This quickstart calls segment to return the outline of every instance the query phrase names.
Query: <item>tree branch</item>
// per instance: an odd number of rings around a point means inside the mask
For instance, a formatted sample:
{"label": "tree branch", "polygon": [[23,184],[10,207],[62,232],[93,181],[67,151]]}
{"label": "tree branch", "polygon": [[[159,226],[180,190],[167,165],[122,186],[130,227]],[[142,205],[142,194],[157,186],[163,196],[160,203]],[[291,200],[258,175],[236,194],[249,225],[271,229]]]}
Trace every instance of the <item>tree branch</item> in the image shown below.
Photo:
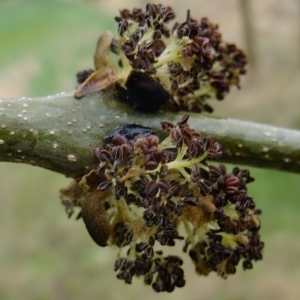
{"label": "tree branch", "polygon": [[[92,148],[102,145],[102,137],[120,126],[132,123],[138,123],[153,128],[161,136],[160,123],[163,119],[175,122],[179,121],[183,113],[160,112],[156,113],[143,113],[132,109],[118,99],[113,90],[108,90],[100,94],[96,94],[77,101],[73,97],[73,92],[38,98],[0,99],[0,161],[25,163],[42,167],[78,179],[90,169],[96,167],[98,163],[92,153]],[[190,113],[189,124],[202,133],[211,135],[222,144],[224,153],[221,160],[223,162],[268,168],[300,173],[300,132],[272,126],[230,119],[218,119]]]}

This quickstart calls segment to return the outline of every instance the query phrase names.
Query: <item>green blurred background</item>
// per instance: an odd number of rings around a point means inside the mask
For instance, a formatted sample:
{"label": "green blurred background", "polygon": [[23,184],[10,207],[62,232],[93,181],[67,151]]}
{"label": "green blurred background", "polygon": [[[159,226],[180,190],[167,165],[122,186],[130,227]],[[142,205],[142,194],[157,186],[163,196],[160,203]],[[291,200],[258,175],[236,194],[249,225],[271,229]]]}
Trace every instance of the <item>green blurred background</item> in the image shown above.
{"label": "green blurred background", "polygon": [[[18,164],[0,163],[0,196],[1,200],[0,219],[0,299],[151,299],[155,296],[165,299],[300,299],[300,231],[299,175],[250,168],[256,180],[250,187],[249,194],[255,198],[258,207],[262,209],[262,238],[266,244],[263,261],[256,263],[253,270],[245,272],[239,269],[236,275],[230,277],[225,281],[212,274],[206,278],[196,276],[189,258],[185,257],[187,285],[173,293],[156,295],[149,287],[145,288],[142,282],[135,279],[133,285],[129,286],[116,279],[113,270],[113,265],[117,251],[98,247],[91,241],[81,221],[69,220],[60,204],[58,190],[68,184],[70,180],[61,175],[35,167]],[[98,36],[108,29],[116,33],[116,24],[113,19],[120,8],[145,5],[145,1],[94,1],[38,0],[34,1],[0,0],[0,97],[37,96],[72,90],[75,85],[75,75],[78,70],[93,67],[92,58]],[[216,103],[215,115],[251,120],[300,129],[299,109],[300,49],[300,5],[298,0],[253,0],[249,0],[251,7],[251,21],[254,27],[254,46],[256,62],[242,81],[242,91],[233,90],[224,102]],[[186,8],[191,8],[194,19],[206,16],[219,24],[225,40],[244,46],[243,23],[239,0],[187,0],[179,3],[169,0],[162,3],[172,5],[180,20],[184,20]]]}

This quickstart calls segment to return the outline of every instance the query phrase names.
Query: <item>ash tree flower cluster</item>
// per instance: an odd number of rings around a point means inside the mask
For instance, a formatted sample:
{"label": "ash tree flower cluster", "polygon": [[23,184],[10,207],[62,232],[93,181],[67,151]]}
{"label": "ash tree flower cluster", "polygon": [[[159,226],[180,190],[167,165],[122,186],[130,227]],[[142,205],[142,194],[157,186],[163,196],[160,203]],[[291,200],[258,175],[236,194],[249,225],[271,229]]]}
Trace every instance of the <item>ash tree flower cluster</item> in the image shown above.
{"label": "ash tree flower cluster", "polygon": [[185,285],[182,257],[174,255],[164,255],[164,249],[179,244],[192,260],[199,275],[207,275],[211,272],[215,272],[223,278],[236,272],[236,268],[241,260],[244,269],[251,269],[253,262],[262,259],[262,251],[264,244],[260,240],[259,230],[260,228],[259,211],[254,201],[247,193],[247,184],[253,181],[249,171],[236,167],[231,171],[227,171],[225,165],[210,164],[222,155],[222,146],[210,136],[202,136],[188,125],[188,115],[186,115],[176,124],[161,122],[162,129],[168,133],[168,137],[161,141],[150,128],[134,125],[125,126],[104,139],[103,146],[94,149],[94,154],[99,160],[99,166],[83,178],[80,184],[89,196],[84,198],[93,198],[93,205],[88,208],[89,213],[96,212],[96,224],[86,212],[88,200],[84,199],[73,201],[74,205],[81,206],[83,219],[92,238],[101,246],[114,246],[120,249],[114,268],[117,273],[117,278],[128,284],[132,283],[133,277],[142,277],[146,285],[151,285],[156,292],[170,292]]}
{"label": "ash tree flower cluster", "polygon": [[[175,124],[167,121],[161,122],[162,130],[169,133],[165,140],[160,140],[153,130],[139,125],[131,124],[121,127],[103,139],[103,145],[93,150],[94,155],[99,161],[99,165],[71,187],[61,191],[61,198],[70,217],[75,206],[81,207],[80,214],[92,239],[100,246],[114,246],[120,249],[114,266],[117,278],[130,285],[135,277],[140,277],[157,292],[170,292],[185,285],[183,259],[176,255],[165,255],[165,249],[179,244],[192,261],[199,276],[215,272],[223,278],[235,273],[240,261],[244,269],[252,269],[254,261],[261,260],[264,243],[260,241],[260,211],[251,197],[247,193],[247,184],[254,180],[247,170],[236,167],[229,171],[223,164],[211,163],[222,156],[222,146],[211,136],[202,136],[188,125],[188,114]],[[139,110],[148,112],[160,109],[167,110],[199,112],[213,110],[206,100],[212,97],[222,101],[233,85],[239,87],[240,75],[245,74],[246,57],[242,50],[223,41],[217,25],[204,18],[197,20],[192,18],[188,9],[186,19],[183,23],[175,22],[170,30],[166,25],[176,18],[172,8],[148,3],[145,9],[122,10],[117,18],[119,38],[115,40],[110,32],[100,37],[94,58],[96,71],[90,70],[77,73],[78,88],[73,96],[80,98],[91,92],[99,91],[113,86],[128,104]],[[118,55],[119,70],[114,64],[109,55],[110,51]]]}
{"label": "ash tree flower cluster", "polygon": [[[118,73],[111,77],[126,101],[135,108],[145,111],[157,110],[162,106],[166,109],[199,112],[205,111],[212,112],[212,107],[207,103],[207,99],[212,97],[221,100],[227,95],[233,85],[239,87],[240,76],[246,73],[245,66],[247,62],[244,52],[234,45],[223,41],[217,25],[204,18],[197,20],[192,18],[188,9],[186,20],[182,23],[174,22],[172,29],[168,29],[167,24],[175,19],[175,14],[171,8],[153,4],[147,4],[145,11],[136,8],[132,10],[124,9],[120,11],[120,15],[114,19],[118,22],[119,39],[111,39],[110,50],[118,55],[120,70],[111,72]],[[78,82],[83,84],[80,90],[92,85],[98,76],[97,72],[103,72],[103,70],[96,70],[95,74],[80,72],[78,76]],[[74,94],[82,98],[82,93],[78,92]],[[107,87],[107,83],[101,86]]]}

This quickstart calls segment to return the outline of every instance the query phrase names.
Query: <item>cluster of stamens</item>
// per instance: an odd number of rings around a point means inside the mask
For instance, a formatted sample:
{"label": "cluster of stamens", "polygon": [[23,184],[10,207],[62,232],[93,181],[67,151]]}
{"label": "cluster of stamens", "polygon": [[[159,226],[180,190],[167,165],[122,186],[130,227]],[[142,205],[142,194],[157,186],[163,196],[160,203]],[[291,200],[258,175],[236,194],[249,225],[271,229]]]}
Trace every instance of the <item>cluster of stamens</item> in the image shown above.
{"label": "cluster of stamens", "polygon": [[212,97],[220,100],[224,98],[233,84],[239,87],[239,76],[245,74],[246,57],[244,53],[233,44],[223,42],[217,24],[212,23],[206,18],[202,18],[199,22],[191,17],[188,10],[186,20],[182,23],[176,22],[170,31],[165,24],[174,19],[175,15],[171,8],[153,4],[147,4],[145,12],[141,9],[134,9],[130,11],[126,9],[120,11],[120,16],[115,18],[118,24],[120,38],[114,42],[114,46],[112,50],[120,55],[119,65],[123,68],[120,83],[123,79],[124,86],[130,70],[137,70],[146,73],[159,82],[170,94],[170,98],[166,105],[170,108],[178,110],[179,109],[196,112],[206,111],[211,112],[212,108],[207,104],[206,99]]}
{"label": "cluster of stamens", "polygon": [[[103,200],[103,217],[107,218],[109,224],[105,227],[93,228],[95,234],[109,229],[108,238],[101,245],[114,245],[120,248],[119,257],[115,263],[116,277],[130,284],[134,276],[143,277],[145,284],[151,285],[156,292],[165,291],[170,292],[185,285],[184,273],[182,267],[183,261],[180,257],[173,255],[164,256],[162,246],[173,246],[180,240],[184,240],[183,252],[188,252],[195,265],[197,273],[206,275],[213,271],[224,278],[236,272],[236,267],[242,259],[244,269],[252,269],[252,262],[262,259],[263,244],[258,233],[260,228],[259,213],[253,199],[247,195],[246,185],[253,180],[248,170],[242,170],[236,167],[228,173],[224,165],[211,165],[207,162],[220,158],[222,152],[221,145],[210,136],[203,137],[188,125],[188,115],[186,115],[175,125],[169,122],[161,122],[162,128],[170,134],[163,142],[148,128],[132,125],[119,129],[104,140],[103,148],[95,148],[94,153],[100,162],[98,168],[85,177],[85,181],[99,198]],[[105,197],[100,196],[105,192]]]}

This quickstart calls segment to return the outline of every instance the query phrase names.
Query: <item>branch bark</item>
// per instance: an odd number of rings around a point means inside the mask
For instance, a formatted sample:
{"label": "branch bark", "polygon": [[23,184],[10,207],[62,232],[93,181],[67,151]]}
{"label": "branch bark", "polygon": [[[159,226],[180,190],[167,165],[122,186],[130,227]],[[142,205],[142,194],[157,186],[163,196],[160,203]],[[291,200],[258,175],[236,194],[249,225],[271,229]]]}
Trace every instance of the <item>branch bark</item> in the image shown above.
{"label": "branch bark", "polygon": [[[102,137],[116,129],[117,127],[132,123],[137,123],[151,127],[160,135],[165,134],[160,131],[160,121],[167,120],[177,123],[181,118],[183,113],[172,113],[163,111],[155,113],[144,113],[134,110],[119,100],[112,89],[101,93],[92,95],[81,100],[74,100],[73,92],[38,98],[0,99],[0,161],[25,163],[45,168],[76,179],[87,173],[88,170],[97,166],[98,162],[93,156],[92,149],[97,146],[102,146]],[[189,124],[203,134],[209,134],[222,144],[224,153],[220,161],[225,162],[300,173],[300,132],[296,130],[285,129],[272,126],[231,119],[219,119],[190,113]]]}

